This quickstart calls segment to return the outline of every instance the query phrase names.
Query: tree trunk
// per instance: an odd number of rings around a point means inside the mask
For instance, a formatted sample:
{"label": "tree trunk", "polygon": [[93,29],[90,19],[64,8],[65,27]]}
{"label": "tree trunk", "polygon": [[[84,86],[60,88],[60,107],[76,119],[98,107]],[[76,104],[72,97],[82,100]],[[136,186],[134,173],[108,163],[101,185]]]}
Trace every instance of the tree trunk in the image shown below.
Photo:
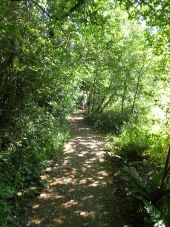
{"label": "tree trunk", "polygon": [[135,110],[135,104],[137,96],[139,89],[139,87],[142,75],[144,66],[145,64],[145,60],[141,68],[140,69],[139,74],[138,72],[138,77],[136,87],[134,96],[132,106],[132,114],[134,114]]}
{"label": "tree trunk", "polygon": [[127,88],[127,81],[125,78],[124,85],[124,91],[122,96],[121,107],[121,111],[123,114],[124,110],[124,105],[126,96]]}
{"label": "tree trunk", "polygon": [[135,104],[137,96],[137,95],[139,88],[140,81],[142,76],[142,69],[141,69],[138,75],[138,77],[136,87],[134,96],[132,106],[132,114],[134,114],[135,110]]}
{"label": "tree trunk", "polygon": [[160,191],[163,191],[165,187],[165,184],[166,178],[168,175],[170,171],[169,160],[170,162],[170,145],[169,147],[168,154],[167,155],[165,164],[164,169],[162,180],[160,188]]}

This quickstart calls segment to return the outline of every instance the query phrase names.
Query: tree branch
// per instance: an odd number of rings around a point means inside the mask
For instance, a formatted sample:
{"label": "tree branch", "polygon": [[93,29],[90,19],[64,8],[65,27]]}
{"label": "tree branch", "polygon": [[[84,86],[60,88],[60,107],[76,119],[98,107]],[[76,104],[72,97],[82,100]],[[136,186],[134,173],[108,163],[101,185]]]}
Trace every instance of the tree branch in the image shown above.
{"label": "tree branch", "polygon": [[29,0],[33,3],[43,11],[50,19],[57,20],[57,21],[65,18],[69,16],[70,14],[71,13],[78,9],[85,1],[86,0],[78,0],[76,4],[69,9],[69,11],[59,18],[60,17],[54,17],[47,12],[43,7],[34,0]]}
{"label": "tree branch", "polygon": [[38,6],[38,8],[40,8],[50,19],[54,19],[55,18],[51,18],[53,17],[40,5],[34,0],[30,0],[31,2]]}
{"label": "tree branch", "polygon": [[60,19],[62,19],[68,17],[70,14],[71,13],[73,12],[79,8],[80,8],[81,5],[85,3],[85,0],[78,0],[78,1],[75,5],[71,7],[69,11],[63,15]]}

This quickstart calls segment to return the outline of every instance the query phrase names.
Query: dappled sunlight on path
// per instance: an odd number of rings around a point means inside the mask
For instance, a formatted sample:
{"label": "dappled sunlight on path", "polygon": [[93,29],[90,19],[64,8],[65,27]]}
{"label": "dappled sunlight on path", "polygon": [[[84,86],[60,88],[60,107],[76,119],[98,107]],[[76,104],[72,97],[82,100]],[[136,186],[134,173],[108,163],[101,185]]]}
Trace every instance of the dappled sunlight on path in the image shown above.
{"label": "dappled sunlight on path", "polygon": [[[53,160],[49,162],[48,168],[47,168],[41,178],[47,180],[47,185],[32,206],[32,213],[27,221],[26,226],[52,226],[75,227],[87,226],[92,227],[99,226],[97,227],[112,226],[108,224],[109,218],[108,208],[109,200],[109,192],[111,194],[109,187],[109,177],[104,164],[105,163],[104,156],[105,152],[103,146],[102,138],[96,136],[92,129],[83,121],[83,111],[79,111],[68,119],[73,130],[73,138],[64,145],[64,153],[58,161]],[[114,227],[120,226],[115,224],[111,225]]]}

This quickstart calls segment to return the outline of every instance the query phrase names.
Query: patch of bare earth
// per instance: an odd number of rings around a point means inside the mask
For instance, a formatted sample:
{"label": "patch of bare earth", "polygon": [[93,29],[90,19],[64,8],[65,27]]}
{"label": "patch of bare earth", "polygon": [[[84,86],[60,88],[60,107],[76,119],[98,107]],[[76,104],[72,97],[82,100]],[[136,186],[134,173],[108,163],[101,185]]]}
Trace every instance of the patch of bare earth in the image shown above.
{"label": "patch of bare earth", "polygon": [[55,226],[66,227],[81,227],[85,226],[90,227],[123,227],[128,226],[127,223],[123,200],[119,195],[119,200],[114,199],[115,193],[118,190],[114,188],[114,183],[113,176],[108,173],[107,167],[107,160],[105,160],[105,153],[103,141],[83,120],[83,111],[79,111],[74,114],[68,119],[73,130],[73,137],[64,145],[64,151],[59,160],[54,160],[50,161],[48,166],[41,178],[47,180],[47,184],[37,198],[33,201],[31,201],[31,211],[27,212],[27,216],[24,221],[24,226],[44,226],[51,227]]}

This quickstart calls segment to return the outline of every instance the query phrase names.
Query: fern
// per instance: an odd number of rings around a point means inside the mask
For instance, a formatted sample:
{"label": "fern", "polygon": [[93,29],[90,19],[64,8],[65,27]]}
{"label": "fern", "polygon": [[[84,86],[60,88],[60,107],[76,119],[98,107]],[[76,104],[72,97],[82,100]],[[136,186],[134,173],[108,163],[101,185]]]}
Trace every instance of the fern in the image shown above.
{"label": "fern", "polygon": [[152,226],[157,227],[162,227],[169,226],[169,216],[170,211],[167,206],[168,202],[167,200],[163,202],[165,206],[165,208],[163,208],[163,204],[161,202],[161,208],[160,210],[155,207],[152,203],[150,196],[154,191],[154,187],[156,189],[157,182],[156,180],[150,181],[148,181],[148,179],[141,176],[139,174],[135,168],[133,167],[127,167],[127,166],[123,168],[123,169],[126,174],[126,175],[131,186],[131,190],[134,192],[135,196],[138,200],[138,201],[142,202],[140,206],[140,213],[141,211],[143,217],[147,217],[148,221],[152,223]]}
{"label": "fern", "polygon": [[161,213],[156,207],[152,205],[152,203],[145,200],[143,200],[144,206],[144,208],[148,215],[150,220],[154,225],[154,227],[165,227],[164,220],[162,220]]}
{"label": "fern", "polygon": [[148,192],[147,181],[143,178],[142,178],[134,167],[124,167],[124,169],[123,169],[127,176],[129,180],[132,187],[132,189],[135,193],[139,194],[144,197],[147,198],[148,198],[149,190]]}
{"label": "fern", "polygon": [[144,206],[144,208],[149,216],[149,217],[151,221],[151,222],[155,223],[159,221],[160,221],[161,217],[161,215],[160,211],[153,206],[152,203],[145,200],[143,200]]}

